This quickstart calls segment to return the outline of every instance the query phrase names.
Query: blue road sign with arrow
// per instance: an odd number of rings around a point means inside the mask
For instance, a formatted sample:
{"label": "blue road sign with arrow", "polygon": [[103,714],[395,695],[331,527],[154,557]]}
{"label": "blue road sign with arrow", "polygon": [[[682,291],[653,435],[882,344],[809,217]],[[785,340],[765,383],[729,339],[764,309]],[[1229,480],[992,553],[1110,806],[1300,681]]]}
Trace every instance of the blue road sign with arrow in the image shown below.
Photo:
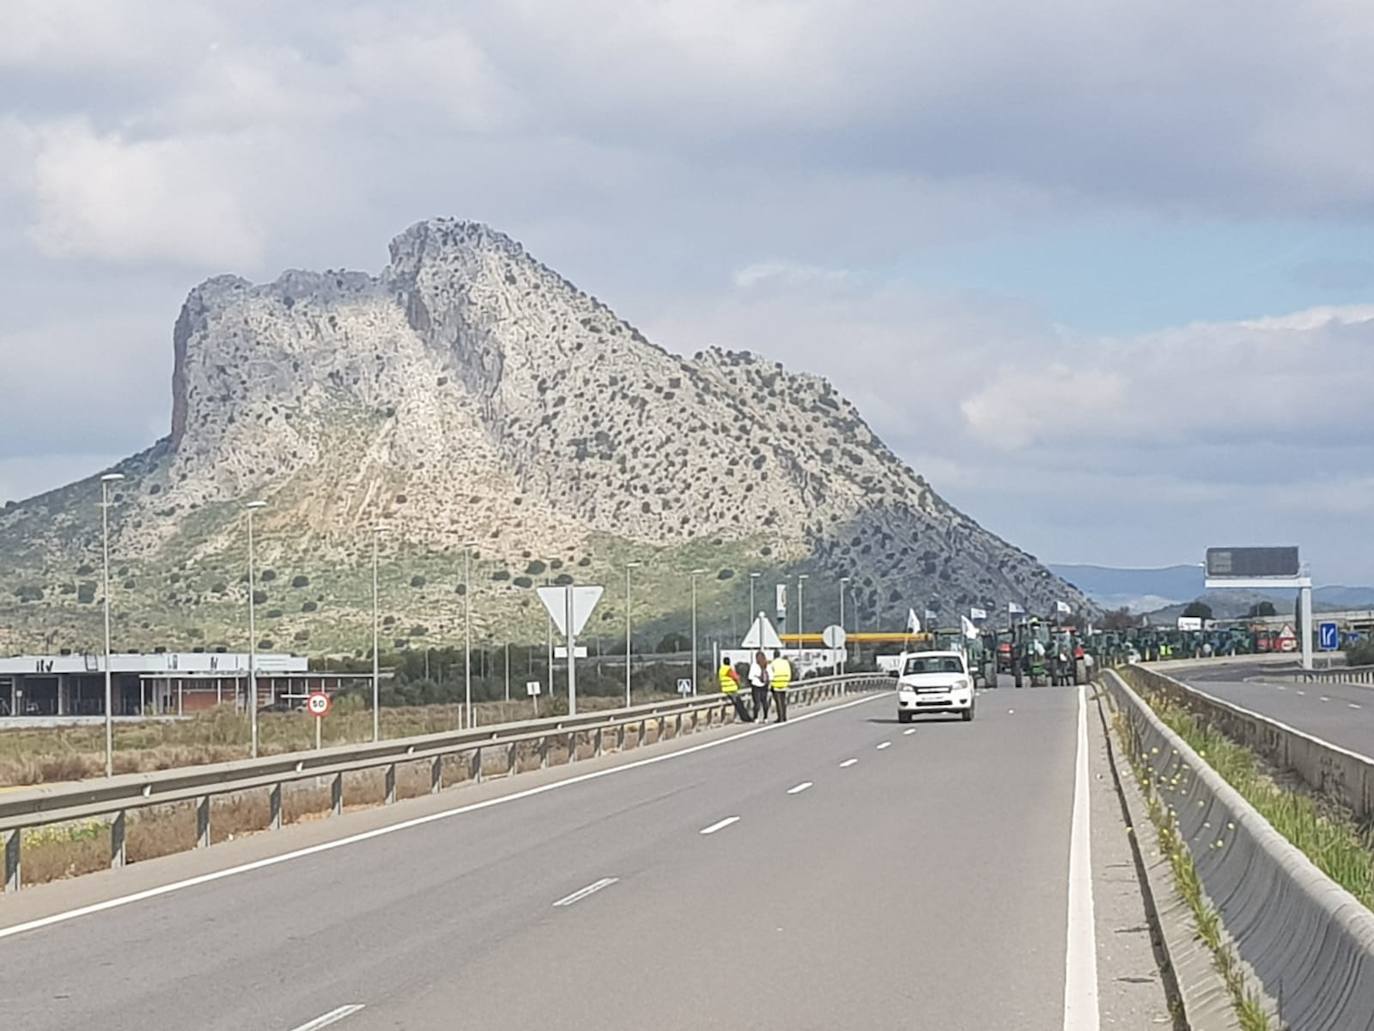
{"label": "blue road sign with arrow", "polygon": [[1333,651],[1339,649],[1339,633],[1337,623],[1328,621],[1319,623],[1319,646],[1322,651]]}

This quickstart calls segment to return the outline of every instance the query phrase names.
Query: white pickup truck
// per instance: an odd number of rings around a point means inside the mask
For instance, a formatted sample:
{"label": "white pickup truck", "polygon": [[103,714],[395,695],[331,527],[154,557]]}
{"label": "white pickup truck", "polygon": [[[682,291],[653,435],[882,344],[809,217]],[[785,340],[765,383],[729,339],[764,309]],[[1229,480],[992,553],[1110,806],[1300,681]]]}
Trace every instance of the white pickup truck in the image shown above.
{"label": "white pickup truck", "polygon": [[901,723],[910,722],[917,714],[937,712],[958,712],[965,722],[974,719],[976,702],[973,680],[963,653],[956,651],[931,651],[904,654],[898,676],[898,718]]}

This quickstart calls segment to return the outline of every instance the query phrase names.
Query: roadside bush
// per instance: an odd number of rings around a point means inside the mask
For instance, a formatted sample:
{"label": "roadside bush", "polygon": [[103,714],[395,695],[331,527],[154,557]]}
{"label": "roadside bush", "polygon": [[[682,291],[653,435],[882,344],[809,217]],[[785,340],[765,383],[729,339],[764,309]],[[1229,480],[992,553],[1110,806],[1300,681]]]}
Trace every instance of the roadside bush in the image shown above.
{"label": "roadside bush", "polygon": [[1355,644],[1347,647],[1345,651],[1348,665],[1354,666],[1361,665],[1374,665],[1374,639],[1365,639]]}

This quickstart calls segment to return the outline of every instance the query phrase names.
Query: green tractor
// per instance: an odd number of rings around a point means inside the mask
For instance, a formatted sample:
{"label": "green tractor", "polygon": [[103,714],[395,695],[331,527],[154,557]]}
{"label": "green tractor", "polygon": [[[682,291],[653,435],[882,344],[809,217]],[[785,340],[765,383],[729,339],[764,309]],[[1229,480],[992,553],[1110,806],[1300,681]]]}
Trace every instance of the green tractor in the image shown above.
{"label": "green tractor", "polygon": [[1051,646],[1049,630],[1037,618],[1017,624],[1013,629],[1011,654],[1013,679],[1017,688],[1025,687],[1025,681],[1029,679],[1031,687],[1048,684],[1049,674],[1047,660]]}

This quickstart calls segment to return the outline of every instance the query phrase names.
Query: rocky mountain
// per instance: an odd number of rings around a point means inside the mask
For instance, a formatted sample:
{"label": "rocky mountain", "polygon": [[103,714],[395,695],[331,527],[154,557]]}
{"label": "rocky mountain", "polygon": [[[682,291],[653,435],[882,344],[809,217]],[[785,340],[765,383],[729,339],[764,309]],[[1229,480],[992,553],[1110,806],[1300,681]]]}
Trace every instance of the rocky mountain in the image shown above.
{"label": "rocky mountain", "polygon": [[[483,224],[436,219],[415,225],[394,239],[381,274],[290,271],[262,286],[229,275],[210,279],[191,291],[174,326],[173,421],[169,436],[124,462],[110,514],[118,633],[128,647],[204,647],[243,642],[246,598],[245,500],[268,502],[257,518],[261,637],[279,648],[360,651],[370,628],[372,526],[378,531],[387,644],[451,639],[461,628],[464,544],[473,543],[474,621],[489,640],[543,639],[545,622],[532,587],[548,580],[607,583],[597,627],[622,626],[624,565],[635,560],[635,625],[683,628],[690,570],[699,567],[704,633],[728,635],[747,620],[749,571],[761,572],[759,608],[782,577],[807,572],[808,627],[835,620],[840,576],[849,576],[860,623],[899,626],[907,609],[933,603],[948,621],[968,606],[1000,607],[1012,599],[1044,612],[1059,598],[1086,605],[1082,594],[945,502],[873,434],[854,407],[824,380],[745,353],[711,350],[686,359],[654,345],[607,307]],[[0,511],[0,648],[87,647],[98,641],[99,479],[95,476]]]}

